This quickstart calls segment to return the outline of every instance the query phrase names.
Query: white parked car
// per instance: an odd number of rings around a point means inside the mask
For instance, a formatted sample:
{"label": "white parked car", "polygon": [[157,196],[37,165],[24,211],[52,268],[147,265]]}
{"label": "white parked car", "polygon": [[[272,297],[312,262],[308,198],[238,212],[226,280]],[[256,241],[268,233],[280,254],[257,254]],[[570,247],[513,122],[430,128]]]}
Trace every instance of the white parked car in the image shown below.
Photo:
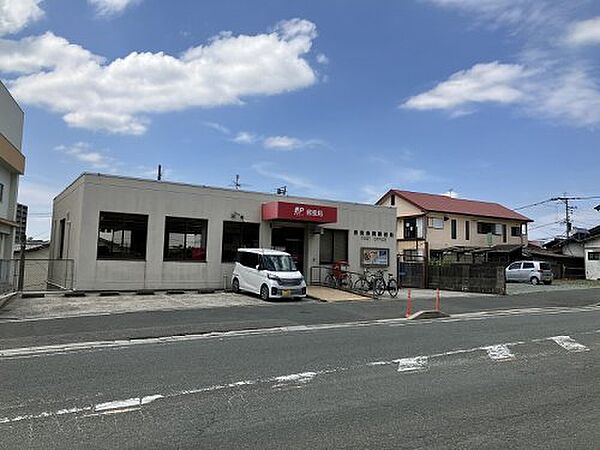
{"label": "white parked car", "polygon": [[518,261],[509,265],[505,270],[506,282],[528,282],[534,284],[544,283],[545,284],[551,284],[553,280],[553,273],[550,264],[546,262],[536,261]]}
{"label": "white parked car", "polygon": [[300,298],[306,296],[306,284],[303,276],[298,270],[290,254],[280,251],[268,249],[238,249],[231,282],[233,292],[244,291],[257,294],[265,301],[274,298]]}

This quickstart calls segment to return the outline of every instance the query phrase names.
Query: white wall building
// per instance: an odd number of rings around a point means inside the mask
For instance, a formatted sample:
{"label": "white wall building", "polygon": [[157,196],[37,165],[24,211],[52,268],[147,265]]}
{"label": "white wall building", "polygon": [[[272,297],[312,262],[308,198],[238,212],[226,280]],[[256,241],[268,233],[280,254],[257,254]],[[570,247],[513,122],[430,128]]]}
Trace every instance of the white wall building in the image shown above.
{"label": "white wall building", "polygon": [[584,246],[585,256],[585,261],[586,279],[591,280],[600,280],[600,236],[596,236],[586,241]]}
{"label": "white wall building", "polygon": [[21,151],[23,131],[24,113],[4,85],[0,81],[0,259],[11,259],[12,257],[15,227],[17,226],[15,221],[19,178],[24,172],[25,164],[25,158]]}
{"label": "white wall building", "polygon": [[220,288],[229,283],[236,249],[240,247],[275,248],[290,252],[310,283],[312,267],[330,264],[338,260],[347,260],[352,271],[362,272],[364,266],[379,267],[396,274],[396,245],[395,240],[396,216],[395,209],[371,205],[293,197],[177,183],[84,173],[54,199],[50,253],[51,258],[74,260],[74,290],[194,289],[199,288]]}

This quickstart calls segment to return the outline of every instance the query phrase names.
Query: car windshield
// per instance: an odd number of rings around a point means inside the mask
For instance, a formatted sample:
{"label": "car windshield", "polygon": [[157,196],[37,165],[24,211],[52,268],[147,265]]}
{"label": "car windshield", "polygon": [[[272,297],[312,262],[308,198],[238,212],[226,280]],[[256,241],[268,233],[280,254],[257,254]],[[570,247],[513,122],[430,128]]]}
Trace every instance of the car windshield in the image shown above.
{"label": "car windshield", "polygon": [[296,271],[297,269],[293,260],[289,255],[263,255],[263,265],[266,270],[274,271],[279,272],[285,272]]}

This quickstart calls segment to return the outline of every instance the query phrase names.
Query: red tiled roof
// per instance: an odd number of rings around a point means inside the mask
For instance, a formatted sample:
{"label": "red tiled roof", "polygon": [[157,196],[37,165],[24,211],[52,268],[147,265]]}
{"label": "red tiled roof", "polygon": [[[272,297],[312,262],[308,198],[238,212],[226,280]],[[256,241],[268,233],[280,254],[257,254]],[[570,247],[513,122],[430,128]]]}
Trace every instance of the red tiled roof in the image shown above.
{"label": "red tiled roof", "polygon": [[450,213],[495,218],[532,222],[529,218],[501,205],[497,203],[470,200],[453,198],[445,195],[440,195],[397,190],[389,190],[380,201],[389,194],[393,193],[425,211]]}

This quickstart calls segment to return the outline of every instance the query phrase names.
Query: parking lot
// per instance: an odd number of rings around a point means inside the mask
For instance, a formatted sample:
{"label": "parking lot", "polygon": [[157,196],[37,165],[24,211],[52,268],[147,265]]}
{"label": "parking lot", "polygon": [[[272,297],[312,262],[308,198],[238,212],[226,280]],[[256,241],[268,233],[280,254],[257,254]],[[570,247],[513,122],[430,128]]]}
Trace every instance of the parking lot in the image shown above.
{"label": "parking lot", "polygon": [[529,283],[507,283],[506,287],[507,295],[514,295],[543,292],[554,292],[559,291],[581,289],[600,288],[600,282],[588,280],[556,280],[550,285],[539,284],[537,285],[533,285]]}

